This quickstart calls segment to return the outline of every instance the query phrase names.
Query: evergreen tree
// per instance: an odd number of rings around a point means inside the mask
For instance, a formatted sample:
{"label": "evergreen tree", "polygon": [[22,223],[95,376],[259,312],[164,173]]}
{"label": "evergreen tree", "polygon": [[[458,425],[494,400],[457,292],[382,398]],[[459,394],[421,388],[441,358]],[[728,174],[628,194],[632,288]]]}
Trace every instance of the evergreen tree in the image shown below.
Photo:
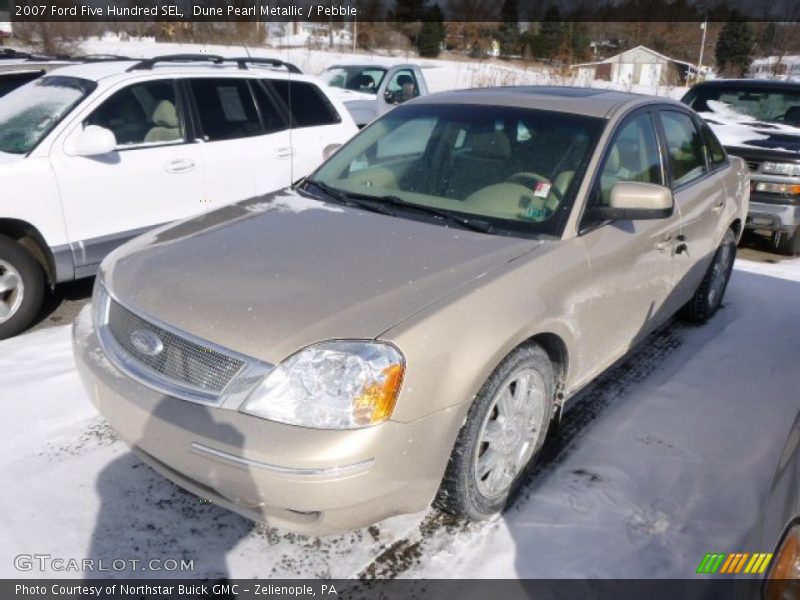
{"label": "evergreen tree", "polygon": [[498,39],[500,46],[500,56],[503,58],[508,58],[513,55],[518,54],[519,50],[520,35],[519,30],[519,13],[518,0],[504,0],[501,10],[501,24],[498,33]]}
{"label": "evergreen tree", "polygon": [[717,66],[723,74],[741,77],[746,74],[752,61],[752,54],[754,42],[752,29],[750,24],[742,19],[737,13],[733,13],[730,20],[726,22],[721,31],[716,45],[715,54]]}
{"label": "evergreen tree", "polygon": [[558,54],[564,41],[564,25],[561,21],[561,17],[559,9],[555,6],[551,6],[545,13],[536,44],[538,50],[537,54],[544,58],[552,58]]}
{"label": "evergreen tree", "polygon": [[434,4],[425,11],[423,24],[417,37],[417,49],[420,56],[423,57],[435,58],[439,55],[442,43],[445,39],[444,16],[438,4]]}

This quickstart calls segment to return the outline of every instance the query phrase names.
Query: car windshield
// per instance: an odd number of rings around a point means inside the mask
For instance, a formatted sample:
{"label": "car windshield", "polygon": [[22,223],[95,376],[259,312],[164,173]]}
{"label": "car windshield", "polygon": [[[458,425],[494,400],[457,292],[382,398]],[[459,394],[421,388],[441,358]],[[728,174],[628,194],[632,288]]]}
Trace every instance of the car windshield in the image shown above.
{"label": "car windshield", "polygon": [[331,67],[324,72],[320,77],[330,86],[370,94],[377,94],[378,89],[387,71],[383,68],[379,67]]}
{"label": "car windshield", "polygon": [[374,123],[354,138],[318,169],[309,180],[331,193],[347,198],[377,200],[399,214],[402,207],[444,213],[473,221],[478,220],[504,232],[559,235],[573,202],[575,193],[604,122],[600,119],[565,113],[521,108],[479,105],[420,104],[399,107]]}
{"label": "car windshield", "polygon": [[722,123],[756,121],[784,124],[794,127],[800,127],[800,85],[797,90],[771,88],[767,86],[757,86],[749,85],[738,87],[725,84],[700,86],[690,91],[684,99],[687,104],[705,117],[713,119]]}
{"label": "car windshield", "polygon": [[0,152],[15,154],[27,154],[97,85],[90,81],[72,77],[50,76],[36,80],[16,89],[0,99]]}

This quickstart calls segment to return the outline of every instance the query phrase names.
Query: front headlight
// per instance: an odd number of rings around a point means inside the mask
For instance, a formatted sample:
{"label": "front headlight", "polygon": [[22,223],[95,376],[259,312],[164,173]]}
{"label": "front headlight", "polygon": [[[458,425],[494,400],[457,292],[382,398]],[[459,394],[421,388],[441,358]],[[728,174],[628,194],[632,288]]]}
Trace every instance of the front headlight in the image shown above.
{"label": "front headlight", "polygon": [[399,392],[405,369],[404,358],[397,349],[387,343],[359,341],[330,341],[316,344],[303,349],[280,363],[249,396],[239,411],[263,418],[288,424],[325,429],[348,429],[366,427],[386,421],[392,414]]}
{"label": "front headlight", "polygon": [[795,177],[800,176],[800,164],[771,162],[772,161],[765,161],[762,165],[761,172]]}

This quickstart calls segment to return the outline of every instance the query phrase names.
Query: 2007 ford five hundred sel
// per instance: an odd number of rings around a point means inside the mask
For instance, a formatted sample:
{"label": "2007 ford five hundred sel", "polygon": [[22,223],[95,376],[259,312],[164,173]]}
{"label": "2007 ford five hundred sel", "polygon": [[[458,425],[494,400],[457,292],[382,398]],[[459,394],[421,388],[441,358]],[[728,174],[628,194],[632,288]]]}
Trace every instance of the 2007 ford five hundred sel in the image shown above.
{"label": "2007 ford five hundred sel", "polygon": [[117,249],[102,263],[93,298],[74,325],[74,348],[82,380],[100,412],[146,463],[185,489],[253,519],[307,532],[322,533],[359,527],[396,514],[420,511],[430,504],[475,520],[501,511],[541,449],[549,427],[571,397],[676,312],[697,322],[709,319],[721,304],[750,198],[748,172],[742,160],[729,156],[691,108],[668,100],[607,91],[566,88],[500,88],[446,93],[412,100],[373,123],[336,152],[316,172],[291,189],[233,204],[146,234]]}

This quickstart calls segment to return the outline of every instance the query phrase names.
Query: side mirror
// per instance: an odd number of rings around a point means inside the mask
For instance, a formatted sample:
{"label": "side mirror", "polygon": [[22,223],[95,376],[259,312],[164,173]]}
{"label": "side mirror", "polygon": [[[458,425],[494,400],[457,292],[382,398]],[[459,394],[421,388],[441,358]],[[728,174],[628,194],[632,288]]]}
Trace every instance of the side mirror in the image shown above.
{"label": "side mirror", "polygon": [[116,139],[114,133],[108,129],[94,125],[87,125],[73,143],[72,151],[73,155],[88,157],[103,155],[114,151],[117,145]]}
{"label": "side mirror", "polygon": [[384,91],[384,100],[389,104],[396,104],[400,103],[395,99],[395,94],[391,91],[387,89],[387,90]]}
{"label": "side mirror", "polygon": [[667,218],[672,215],[674,208],[674,199],[671,190],[665,186],[654,184],[629,181],[616,182],[612,188],[609,206],[596,206],[591,209],[592,216],[604,220],[646,220]]}

